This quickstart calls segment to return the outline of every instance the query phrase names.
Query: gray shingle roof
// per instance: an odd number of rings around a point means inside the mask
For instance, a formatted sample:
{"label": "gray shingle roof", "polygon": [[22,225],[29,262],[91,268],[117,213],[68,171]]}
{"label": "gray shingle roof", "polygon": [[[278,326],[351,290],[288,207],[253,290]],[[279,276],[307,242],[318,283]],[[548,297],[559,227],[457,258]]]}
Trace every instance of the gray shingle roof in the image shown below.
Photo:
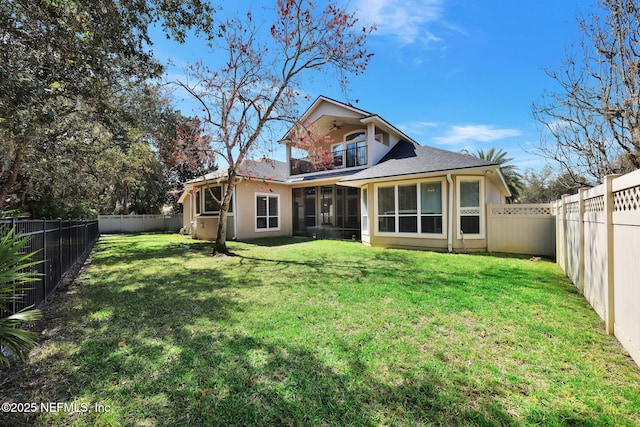
{"label": "gray shingle roof", "polygon": [[368,180],[429,173],[440,172],[481,167],[497,166],[497,164],[467,155],[428,146],[423,146],[403,140],[397,143],[378,163],[370,168],[345,178],[341,182]]}
{"label": "gray shingle roof", "polygon": [[[270,181],[285,182],[288,175],[287,163],[270,159],[261,159],[259,160],[245,160],[239,170],[239,176],[250,179],[266,180]],[[206,181],[219,179],[227,177],[228,166],[205,175]],[[198,182],[203,181],[202,177],[189,182]]]}

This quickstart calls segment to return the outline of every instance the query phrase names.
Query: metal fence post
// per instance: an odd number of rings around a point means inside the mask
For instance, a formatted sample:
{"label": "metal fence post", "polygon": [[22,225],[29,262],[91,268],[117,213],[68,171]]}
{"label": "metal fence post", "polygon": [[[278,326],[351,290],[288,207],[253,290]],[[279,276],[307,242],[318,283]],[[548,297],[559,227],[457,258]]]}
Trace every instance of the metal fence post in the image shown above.
{"label": "metal fence post", "polygon": [[[11,218],[11,227],[9,232],[13,237],[16,233],[16,218]],[[15,313],[17,310],[17,301],[14,299],[12,302],[12,313]]]}
{"label": "metal fence post", "polygon": [[47,220],[43,218],[42,222],[43,230],[43,256],[42,254],[43,261],[42,265],[43,265],[42,292],[43,290],[43,301],[46,300],[48,287],[47,286],[50,278],[49,277],[48,265],[49,263],[47,256]]}

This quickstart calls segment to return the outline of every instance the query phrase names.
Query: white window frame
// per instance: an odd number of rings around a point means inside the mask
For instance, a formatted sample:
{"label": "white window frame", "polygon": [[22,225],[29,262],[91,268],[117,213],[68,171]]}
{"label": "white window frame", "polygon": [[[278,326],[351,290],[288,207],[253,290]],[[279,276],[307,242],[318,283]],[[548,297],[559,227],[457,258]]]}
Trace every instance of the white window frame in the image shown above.
{"label": "white window frame", "polygon": [[[259,233],[262,232],[266,232],[279,231],[281,228],[281,205],[280,194],[270,193],[254,193],[254,224],[255,232]],[[258,198],[265,197],[267,198],[267,205],[266,216],[258,216]],[[277,216],[269,216],[269,210],[270,198],[275,198],[277,205]],[[258,218],[266,218],[266,228],[258,228]],[[269,227],[269,218],[277,218],[278,223],[277,227]]]}
{"label": "white window frame", "polygon": [[[195,216],[219,216],[219,209],[214,211],[205,211],[205,197],[207,197],[206,193],[209,193],[209,188],[213,188],[217,187],[221,189],[221,197],[223,197],[226,190],[226,185],[220,184],[213,184],[200,187],[199,193],[199,202],[200,212]],[[230,209],[227,213],[227,215],[233,216],[235,211],[235,188],[234,193],[230,202]]]}
{"label": "white window frame", "polygon": [[[456,196],[457,216],[456,220],[457,228],[457,238],[460,239],[464,238],[469,240],[474,239],[484,239],[485,237],[486,210],[485,195],[485,179],[481,176],[458,176],[456,179]],[[479,182],[479,202],[480,206],[476,207],[469,207],[461,208],[461,182],[475,181]],[[471,234],[467,233],[461,234],[461,216],[470,216],[472,215],[479,215],[479,223],[480,233]]]}
{"label": "white window frame", "polygon": [[[446,181],[445,177],[434,178],[415,180],[384,183],[374,184],[374,190],[373,205],[375,220],[375,224],[374,228],[376,236],[403,237],[429,239],[446,239],[447,235],[447,212]],[[442,220],[442,233],[422,233],[422,227],[421,198],[420,183],[431,183],[433,182],[440,182],[441,186]],[[408,214],[400,214],[398,211],[398,186],[407,186],[410,185],[415,185],[417,194],[417,232],[399,232],[399,218],[402,216],[408,216]],[[378,192],[379,187],[394,187],[395,219],[395,232],[383,232],[379,231]],[[371,209],[371,203],[368,208]]]}
{"label": "white window frame", "polygon": [[364,235],[369,235],[369,220],[368,211],[370,206],[368,196],[368,188],[364,186],[361,190],[361,233]]}

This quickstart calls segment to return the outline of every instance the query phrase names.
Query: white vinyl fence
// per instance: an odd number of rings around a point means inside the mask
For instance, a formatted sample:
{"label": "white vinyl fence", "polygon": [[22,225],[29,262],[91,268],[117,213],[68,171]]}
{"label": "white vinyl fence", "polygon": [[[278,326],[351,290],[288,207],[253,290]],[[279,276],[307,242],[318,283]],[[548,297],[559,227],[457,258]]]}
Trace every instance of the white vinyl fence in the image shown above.
{"label": "white vinyl fence", "polygon": [[507,204],[501,205],[489,204],[487,223],[488,231],[487,248],[488,252],[496,252],[526,254],[550,257],[555,257],[556,235],[556,218],[551,204]]}
{"label": "white vinyl fence", "polygon": [[636,362],[640,363],[640,170],[626,175],[606,177],[604,184],[590,189],[581,190],[578,194],[564,197],[553,204],[558,218],[556,233],[557,261],[564,272],[584,295],[594,309],[605,321],[607,332],[615,335]]}
{"label": "white vinyl fence", "polygon": [[100,215],[98,220],[100,234],[113,234],[147,232],[178,232],[183,225],[182,213],[173,215]]}

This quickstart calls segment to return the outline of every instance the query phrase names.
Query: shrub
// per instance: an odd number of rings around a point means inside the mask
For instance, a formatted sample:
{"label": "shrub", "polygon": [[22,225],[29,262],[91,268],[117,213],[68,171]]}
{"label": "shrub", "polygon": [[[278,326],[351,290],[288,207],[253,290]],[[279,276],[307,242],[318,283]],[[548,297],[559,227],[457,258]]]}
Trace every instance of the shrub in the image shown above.
{"label": "shrub", "polygon": [[[42,261],[30,261],[36,252],[24,254],[21,252],[29,240],[11,230],[0,239],[0,312],[9,313],[9,316],[0,319],[0,346],[24,362],[30,351],[35,347],[37,334],[20,328],[21,323],[37,321],[41,316],[41,312],[31,306],[16,312],[12,310],[11,303],[20,300],[23,296],[24,290],[23,285],[35,281],[40,274],[27,270]],[[0,366],[6,366],[10,365],[10,359],[4,352],[0,352]]]}

